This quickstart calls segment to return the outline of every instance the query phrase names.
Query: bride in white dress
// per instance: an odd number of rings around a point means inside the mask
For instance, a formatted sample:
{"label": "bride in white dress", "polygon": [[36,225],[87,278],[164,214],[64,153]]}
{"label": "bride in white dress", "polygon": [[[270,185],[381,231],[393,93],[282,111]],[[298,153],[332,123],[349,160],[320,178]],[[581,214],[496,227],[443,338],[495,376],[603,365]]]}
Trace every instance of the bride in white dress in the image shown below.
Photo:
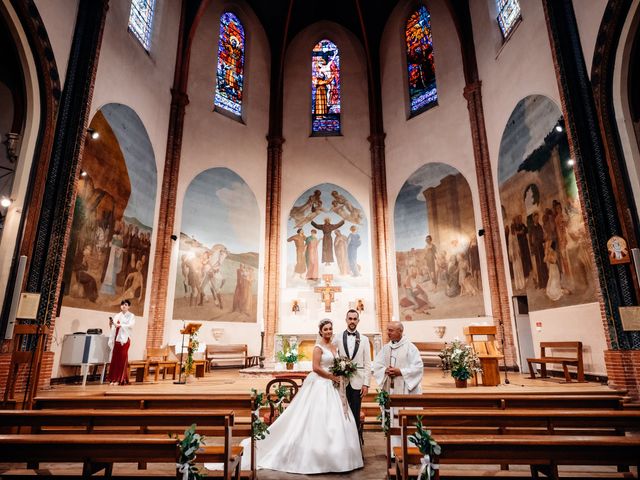
{"label": "bride in white dress", "polygon": [[337,378],[330,373],[329,369],[338,353],[336,347],[332,342],[333,330],[332,322],[326,318],[319,323],[320,336],[313,350],[313,372],[308,375],[299,391],[291,403],[269,428],[269,433],[264,440],[257,442],[257,463],[259,468],[302,474],[310,474],[349,471],[363,467],[363,462],[357,426],[350,408],[344,409],[338,390],[332,383]]}

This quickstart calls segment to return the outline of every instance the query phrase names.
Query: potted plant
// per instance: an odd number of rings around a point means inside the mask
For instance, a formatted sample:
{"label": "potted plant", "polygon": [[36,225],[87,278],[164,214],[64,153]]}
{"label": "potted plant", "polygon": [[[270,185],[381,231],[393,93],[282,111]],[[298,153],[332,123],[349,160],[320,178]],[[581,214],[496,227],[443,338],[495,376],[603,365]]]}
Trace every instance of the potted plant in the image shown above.
{"label": "potted plant", "polygon": [[456,383],[456,387],[461,388],[466,388],[468,379],[479,373],[483,373],[478,356],[471,346],[464,343],[457,339],[450,343],[446,343],[440,355],[443,360],[443,364],[447,364]]}
{"label": "potted plant", "polygon": [[282,345],[282,351],[277,352],[277,357],[279,361],[285,363],[287,370],[292,370],[295,364],[305,356],[303,354],[299,353],[297,344],[291,344],[288,339],[284,338]]}

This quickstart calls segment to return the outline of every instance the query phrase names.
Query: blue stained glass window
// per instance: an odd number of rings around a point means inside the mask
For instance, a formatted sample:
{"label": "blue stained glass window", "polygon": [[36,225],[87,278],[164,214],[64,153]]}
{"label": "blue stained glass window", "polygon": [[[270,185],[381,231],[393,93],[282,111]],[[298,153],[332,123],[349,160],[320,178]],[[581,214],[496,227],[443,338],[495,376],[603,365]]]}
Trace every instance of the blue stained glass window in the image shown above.
{"label": "blue stained glass window", "polygon": [[240,117],[242,113],[242,107],[244,75],[245,41],[245,34],[241,21],[232,13],[226,12],[221,15],[218,54],[218,60],[216,76],[217,80],[215,92],[214,105]]}
{"label": "blue stained glass window", "polygon": [[497,2],[498,15],[497,19],[504,38],[508,36],[510,32],[517,22],[517,21],[521,19],[519,0],[496,0]]}
{"label": "blue stained glass window", "polygon": [[149,51],[151,44],[151,36],[155,4],[155,0],[131,0],[131,6],[128,27],[130,30],[140,42],[147,51]]}
{"label": "blue stained glass window", "polygon": [[331,41],[324,39],[315,45],[312,52],[312,134],[325,135],[339,135],[341,130],[340,119],[341,102],[340,97],[340,60],[338,48]]}
{"label": "blue stained glass window", "polygon": [[410,110],[412,114],[420,113],[433,105],[437,104],[437,93],[433,47],[429,12],[424,5],[420,5],[415,12],[410,15],[407,21],[405,33],[407,61],[410,103]]}

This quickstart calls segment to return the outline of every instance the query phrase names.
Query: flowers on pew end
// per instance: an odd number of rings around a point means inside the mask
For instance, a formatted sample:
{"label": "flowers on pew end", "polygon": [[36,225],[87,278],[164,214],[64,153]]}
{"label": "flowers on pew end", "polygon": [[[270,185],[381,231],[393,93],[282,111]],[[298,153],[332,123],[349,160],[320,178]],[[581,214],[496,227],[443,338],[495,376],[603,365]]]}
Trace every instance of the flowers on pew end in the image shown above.
{"label": "flowers on pew end", "polygon": [[177,439],[180,452],[179,460],[176,467],[182,476],[182,480],[200,480],[205,478],[205,475],[200,473],[200,469],[195,464],[196,454],[199,448],[205,444],[205,436],[196,433],[196,424],[193,424],[185,431],[182,439],[177,435],[170,435],[170,437]]}
{"label": "flowers on pew end", "polygon": [[436,456],[440,455],[441,451],[441,447],[439,445],[431,435],[431,431],[424,429],[422,422],[422,417],[418,415],[416,425],[416,430],[415,434],[409,436],[408,440],[414,444],[419,450],[423,457],[421,460],[421,467],[417,479],[420,480],[431,480],[435,474],[435,470],[439,469],[439,464],[433,462]]}
{"label": "flowers on pew end", "polygon": [[390,420],[391,418],[389,404],[389,392],[383,389],[378,389],[375,399],[380,409],[380,414],[375,418],[381,422],[381,427],[385,435],[387,435],[390,428]]}
{"label": "flowers on pew end", "polygon": [[259,392],[255,389],[251,389],[253,399],[252,426],[252,435],[255,440],[264,440],[269,433],[268,426],[263,420],[260,414],[260,409],[266,407],[268,403],[265,392]]}
{"label": "flowers on pew end", "polygon": [[277,352],[277,357],[280,362],[288,364],[292,364],[296,363],[304,358],[304,354],[299,352],[297,343],[290,343],[288,339],[284,338],[282,345],[282,351]]}
{"label": "flowers on pew end", "polygon": [[453,378],[459,380],[467,380],[477,374],[482,372],[480,360],[477,354],[470,345],[465,344],[458,339],[454,339],[451,343],[446,343],[440,354],[444,364],[448,364]]}

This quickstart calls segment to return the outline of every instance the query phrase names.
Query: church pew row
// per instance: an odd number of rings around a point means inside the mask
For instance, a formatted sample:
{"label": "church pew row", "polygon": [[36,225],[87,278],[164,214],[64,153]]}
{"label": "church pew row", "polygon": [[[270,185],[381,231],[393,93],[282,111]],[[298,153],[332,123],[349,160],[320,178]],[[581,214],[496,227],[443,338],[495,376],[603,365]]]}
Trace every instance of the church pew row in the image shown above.
{"label": "church pew row", "polygon": [[256,454],[256,446],[252,434],[253,406],[253,397],[249,394],[233,394],[225,395],[221,394],[195,395],[139,394],[82,396],[38,397],[34,400],[34,410],[52,410],[95,409],[99,410],[114,409],[128,409],[136,411],[171,410],[177,412],[197,410],[215,410],[228,409],[234,411],[235,423],[233,430],[234,438],[251,438],[250,469],[241,471],[242,478],[255,479],[257,475]]}
{"label": "church pew row", "polygon": [[[502,394],[498,393],[488,394],[436,394],[428,393],[419,395],[390,395],[389,406],[393,413],[406,408],[416,409],[447,408],[456,410],[462,415],[467,411],[473,409],[489,409],[493,410],[518,409],[580,409],[621,410],[623,406],[623,396],[613,393],[606,395],[569,395],[561,393],[555,394]],[[386,453],[388,478],[395,478],[395,470],[392,460],[391,440],[393,436],[401,436],[401,429],[398,422],[397,426],[392,426],[386,437]]]}
{"label": "church pew row", "polygon": [[[495,465],[500,464],[529,465],[531,470],[531,478],[539,478],[539,473],[544,473],[546,477],[554,480],[559,478],[558,466],[612,466],[637,467],[640,463],[640,437],[619,436],[513,435],[440,435],[434,438],[442,448],[441,454],[432,460],[439,465]],[[393,447],[398,459],[396,477],[404,480],[417,475],[418,469],[405,469],[405,459],[408,464],[420,464],[422,457],[417,448],[411,446],[403,456],[402,447]],[[433,479],[438,480],[444,477],[438,468]]]}
{"label": "church pew row", "polygon": [[[393,448],[396,461],[395,471],[399,478],[406,479],[409,474],[409,464],[416,459],[419,464],[420,456],[418,449],[409,445],[408,437],[416,431],[415,424],[420,416],[424,428],[430,430],[433,437],[439,442],[441,437],[465,435],[471,438],[502,435],[507,436],[546,436],[550,435],[581,438],[585,435],[593,439],[597,435],[608,438],[618,436],[624,436],[627,431],[640,431],[640,411],[630,411],[586,409],[582,410],[522,409],[501,410],[485,409],[458,411],[451,409],[432,408],[421,410],[399,410],[398,416],[401,427],[401,446]],[[629,437],[637,440],[636,463],[640,457],[640,437]],[[465,457],[459,457],[457,463],[464,463]],[[476,459],[471,457],[467,463],[477,463]],[[624,461],[618,467],[626,467],[630,464]],[[456,463],[452,460],[448,460],[443,463]],[[404,458],[410,458],[409,462],[403,462]],[[447,454],[443,452],[445,459]]]}
{"label": "church pew row", "polygon": [[[86,478],[105,468],[105,476],[111,477],[113,463],[178,463],[180,454],[177,441],[165,435],[139,435],[129,436],[106,434],[17,434],[13,435],[0,435],[0,462],[23,463],[39,462],[56,463],[79,463],[83,465],[82,478]],[[240,464],[243,447],[228,445],[228,447],[205,446],[197,452],[198,462],[212,462],[225,463],[229,470],[225,472],[225,479],[240,479]],[[182,479],[184,475],[176,470],[176,474],[166,478]],[[34,474],[32,478],[43,478]],[[155,474],[153,478],[164,478]],[[29,478],[24,475],[19,478]]]}

